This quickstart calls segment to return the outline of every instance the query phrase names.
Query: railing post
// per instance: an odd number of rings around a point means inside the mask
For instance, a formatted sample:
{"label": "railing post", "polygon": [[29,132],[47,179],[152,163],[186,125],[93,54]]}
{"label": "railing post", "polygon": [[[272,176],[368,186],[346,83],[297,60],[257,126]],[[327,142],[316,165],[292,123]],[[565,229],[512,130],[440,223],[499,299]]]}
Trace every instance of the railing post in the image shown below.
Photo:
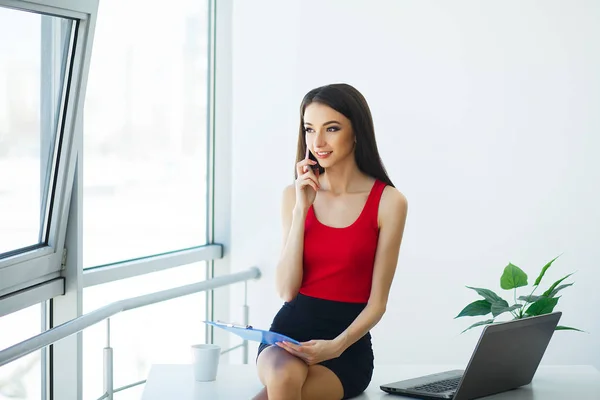
{"label": "railing post", "polygon": [[[247,281],[248,280],[244,281],[244,294],[243,317],[243,324],[247,326],[249,323],[249,307],[247,303],[247,294],[248,290],[247,285]],[[248,364],[249,350],[249,345],[248,340],[244,340],[243,343],[243,364]]]}
{"label": "railing post", "polygon": [[107,318],[107,347],[104,348],[104,392],[106,395],[108,400],[113,400],[113,391],[114,387],[113,380],[113,350],[110,346],[110,318]]}

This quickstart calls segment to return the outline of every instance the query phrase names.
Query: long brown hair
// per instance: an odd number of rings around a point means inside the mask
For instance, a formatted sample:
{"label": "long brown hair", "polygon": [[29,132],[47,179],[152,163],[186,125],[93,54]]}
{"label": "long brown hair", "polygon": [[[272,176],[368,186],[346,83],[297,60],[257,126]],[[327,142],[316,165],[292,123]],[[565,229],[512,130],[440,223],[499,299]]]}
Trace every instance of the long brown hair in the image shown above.
{"label": "long brown hair", "polygon": [[[305,158],[306,146],[304,120],[305,108],[314,101],[328,106],[345,116],[351,123],[356,138],[355,159],[358,168],[364,173],[385,183],[390,186],[394,186],[387,173],[379,154],[375,137],[374,126],[370,109],[363,95],[351,85],[345,84],[331,84],[310,90],[303,98],[300,109],[300,122],[297,151],[296,164]],[[320,174],[324,172],[324,168],[318,166]],[[316,161],[312,153],[308,156]]]}

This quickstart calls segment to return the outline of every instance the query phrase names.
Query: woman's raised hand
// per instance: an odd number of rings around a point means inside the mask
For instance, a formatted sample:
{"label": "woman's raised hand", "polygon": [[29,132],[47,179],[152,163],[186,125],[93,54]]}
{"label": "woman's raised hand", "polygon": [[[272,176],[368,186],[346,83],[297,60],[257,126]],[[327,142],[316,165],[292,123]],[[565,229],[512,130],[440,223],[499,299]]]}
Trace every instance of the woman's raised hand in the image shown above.
{"label": "woman's raised hand", "polygon": [[313,170],[312,167],[317,164],[317,162],[307,157],[296,164],[297,171],[297,178],[295,182],[296,192],[296,206],[305,212],[312,205],[316,197],[316,194],[319,188],[318,169]]}

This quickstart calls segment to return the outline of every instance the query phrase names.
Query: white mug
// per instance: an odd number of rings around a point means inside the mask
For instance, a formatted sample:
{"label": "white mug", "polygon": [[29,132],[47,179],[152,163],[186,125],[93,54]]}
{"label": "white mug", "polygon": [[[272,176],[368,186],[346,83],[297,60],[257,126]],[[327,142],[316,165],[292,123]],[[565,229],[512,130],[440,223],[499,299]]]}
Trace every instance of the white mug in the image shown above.
{"label": "white mug", "polygon": [[217,380],[216,379],[221,350],[220,346],[212,344],[198,344],[192,346],[192,357],[193,361],[194,377],[196,381],[204,382]]}

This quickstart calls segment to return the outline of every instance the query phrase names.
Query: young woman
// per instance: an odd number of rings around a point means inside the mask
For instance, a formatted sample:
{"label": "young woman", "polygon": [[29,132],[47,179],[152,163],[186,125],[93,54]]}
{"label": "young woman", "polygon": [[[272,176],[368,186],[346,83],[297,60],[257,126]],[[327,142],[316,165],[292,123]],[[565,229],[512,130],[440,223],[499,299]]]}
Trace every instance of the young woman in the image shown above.
{"label": "young woman", "polygon": [[258,375],[265,387],[254,399],[326,399],[337,400],[356,396],[363,392],[371,381],[374,359],[369,332],[383,316],[396,267],[407,214],[407,200],[394,186],[386,173],[378,153],[371,114],[365,98],[354,88],[346,84],[333,84],[311,90],[303,99],[301,107],[295,183],[285,189],[282,202],[283,248],[276,272],[276,286],[284,304],[275,317],[270,329],[298,340],[302,344],[280,343],[276,346],[260,345],[257,360]]}

